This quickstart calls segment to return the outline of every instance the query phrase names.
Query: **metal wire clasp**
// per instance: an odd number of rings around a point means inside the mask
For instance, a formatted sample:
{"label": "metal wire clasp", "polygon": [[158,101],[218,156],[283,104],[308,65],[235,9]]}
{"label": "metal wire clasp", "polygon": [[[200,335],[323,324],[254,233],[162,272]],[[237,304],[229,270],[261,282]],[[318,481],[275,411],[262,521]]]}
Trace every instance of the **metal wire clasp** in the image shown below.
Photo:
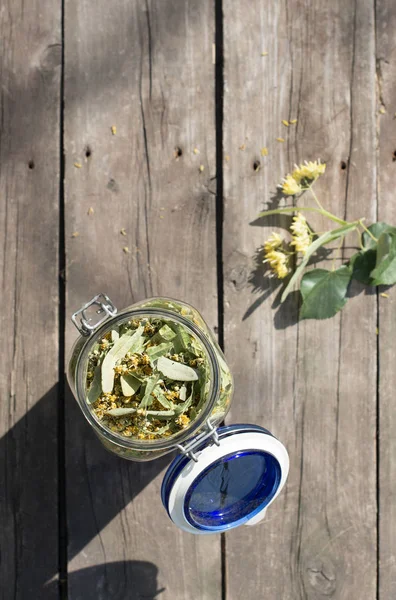
{"label": "metal wire clasp", "polygon": [[208,419],[206,426],[206,430],[197,435],[193,440],[185,445],[178,444],[176,446],[180,452],[191,459],[195,462],[198,462],[198,458],[194,451],[197,447],[201,445],[206,439],[212,438],[213,443],[218,446],[220,445],[218,434],[216,429]]}
{"label": "metal wire clasp", "polygon": [[[86,304],[79,310],[72,315],[71,319],[74,324],[82,335],[88,336],[100,326],[105,321],[110,317],[117,315],[117,309],[107,295],[101,293],[96,296]],[[85,312],[91,307],[96,305],[100,309],[94,309],[94,313],[90,318]],[[104,316],[92,323],[94,315],[100,315],[104,312]],[[77,318],[81,315],[81,318]]]}

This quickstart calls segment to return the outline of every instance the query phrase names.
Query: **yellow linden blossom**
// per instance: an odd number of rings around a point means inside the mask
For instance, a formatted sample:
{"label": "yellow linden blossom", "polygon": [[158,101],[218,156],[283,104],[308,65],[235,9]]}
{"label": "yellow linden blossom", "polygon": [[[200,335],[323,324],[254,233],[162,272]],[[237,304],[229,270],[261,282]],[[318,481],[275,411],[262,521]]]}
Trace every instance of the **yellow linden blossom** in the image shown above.
{"label": "yellow linden blossom", "polygon": [[289,257],[282,251],[283,239],[278,233],[272,232],[271,235],[264,244],[264,252],[265,258],[263,262],[268,263],[274,275],[275,275],[280,279],[285,278],[289,273],[289,269],[288,265]]}
{"label": "yellow linden blossom", "polygon": [[285,278],[290,272],[288,265],[289,257],[281,251],[277,250],[272,250],[265,253],[266,259],[262,262],[266,263],[268,262],[271,269],[274,275],[281,279]]}
{"label": "yellow linden blossom", "polygon": [[301,213],[297,213],[297,215],[293,218],[293,222],[290,228],[292,235],[292,239],[291,243],[295,248],[297,252],[301,252],[304,256],[312,242],[312,236],[308,227],[307,222],[305,218]]}
{"label": "yellow linden blossom", "polygon": [[319,159],[318,161],[313,161],[305,162],[299,166],[295,165],[295,169],[291,176],[299,185],[303,179],[311,181],[315,181],[318,177],[324,173],[326,168],[326,164],[322,164]]}
{"label": "yellow linden blossom", "polygon": [[279,186],[282,190],[284,194],[293,196],[302,193],[303,189],[300,184],[300,182],[295,179],[294,175],[288,174],[283,180],[280,186]]}
{"label": "yellow linden blossom", "polygon": [[272,232],[270,237],[266,241],[264,244],[264,248],[265,254],[266,254],[278,248],[282,245],[283,241],[282,237],[278,234],[274,232]]}

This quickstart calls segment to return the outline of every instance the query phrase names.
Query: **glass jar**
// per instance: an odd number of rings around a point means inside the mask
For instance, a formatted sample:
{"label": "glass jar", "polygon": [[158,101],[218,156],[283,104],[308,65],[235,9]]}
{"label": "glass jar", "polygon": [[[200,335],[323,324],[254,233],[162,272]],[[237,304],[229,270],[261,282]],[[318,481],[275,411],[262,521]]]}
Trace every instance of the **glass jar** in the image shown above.
{"label": "glass jar", "polygon": [[[184,442],[201,431],[208,421],[215,427],[223,421],[230,407],[233,391],[233,382],[231,373],[225,361],[224,356],[214,336],[198,311],[186,303],[166,298],[154,298],[136,303],[118,313],[108,297],[101,293],[74,315],[73,320],[81,334],[72,348],[67,375],[70,387],[84,415],[104,446],[109,450],[127,459],[138,461],[152,460],[172,451]],[[96,344],[113,328],[131,320],[131,319],[158,318],[184,327],[192,337],[198,340],[204,350],[210,371],[208,394],[200,413],[191,425],[170,438],[142,441],[138,439],[130,439],[114,432],[104,426],[87,403],[86,380],[87,376],[88,358]],[[93,307],[105,313],[95,325],[90,324],[87,312]],[[81,314],[81,322],[77,321]]]}
{"label": "glass jar", "polygon": [[[85,417],[104,446],[113,453],[132,461],[149,461],[175,450],[180,454],[171,464],[165,476],[162,487],[162,501],[170,517],[180,528],[193,533],[212,533],[232,528],[242,524],[253,524],[263,518],[267,507],[279,493],[287,478],[289,461],[286,449],[270,432],[256,425],[236,425],[218,428],[230,408],[233,392],[233,379],[222,352],[213,334],[198,311],[187,303],[167,298],[153,298],[136,303],[119,312],[106,294],[99,294],[73,315],[72,320],[81,334],[72,348],[67,374],[69,385]],[[182,327],[192,344],[199,348],[205,368],[200,371],[199,406],[190,420],[178,431],[174,431],[167,437],[141,439],[137,436],[127,437],[110,428],[103,419],[99,418],[88,399],[87,380],[88,366],[94,352],[111,332],[132,323],[154,323],[155,319],[168,325],[173,332]],[[137,409],[126,409],[136,414]]]}

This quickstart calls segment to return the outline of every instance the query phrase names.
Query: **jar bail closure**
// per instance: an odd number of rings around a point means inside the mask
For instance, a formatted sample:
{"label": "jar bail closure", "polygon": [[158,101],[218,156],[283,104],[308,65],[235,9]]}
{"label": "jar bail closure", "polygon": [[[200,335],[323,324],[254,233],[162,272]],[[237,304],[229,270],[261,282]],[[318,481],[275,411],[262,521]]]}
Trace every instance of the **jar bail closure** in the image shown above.
{"label": "jar bail closure", "polygon": [[205,430],[199,434],[190,442],[184,445],[178,444],[177,443],[176,447],[181,453],[191,459],[195,462],[198,462],[198,458],[194,450],[196,450],[202,443],[212,437],[213,442],[216,446],[220,446],[217,430],[212,424],[209,419],[205,425]]}
{"label": "jar bail closure", "polygon": [[[103,323],[110,317],[114,317],[117,313],[117,308],[106,294],[100,293],[93,298],[72,315],[71,320],[79,331],[81,335],[86,336],[90,335]],[[94,308],[90,317],[87,312],[92,306]],[[104,315],[99,318],[95,315]]]}

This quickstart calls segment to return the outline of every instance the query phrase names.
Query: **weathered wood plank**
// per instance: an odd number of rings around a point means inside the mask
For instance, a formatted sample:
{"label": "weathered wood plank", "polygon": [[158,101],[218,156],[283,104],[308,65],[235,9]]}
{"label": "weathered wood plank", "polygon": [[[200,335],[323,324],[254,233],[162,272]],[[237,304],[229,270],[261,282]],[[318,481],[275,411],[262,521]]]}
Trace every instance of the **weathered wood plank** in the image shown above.
{"label": "weathered wood plank", "polygon": [[0,596],[3,600],[34,598],[52,599],[58,597],[57,585],[45,586],[46,582],[56,577],[58,569],[57,468],[57,437],[58,323],[57,318],[58,284],[59,111],[60,103],[60,3],[16,1],[3,2],[0,11],[0,82],[0,225],[2,233],[1,272],[1,298],[0,461]]}
{"label": "weathered wood plank", "polygon": [[[379,479],[379,599],[393,598],[396,593],[396,506],[394,493],[396,476],[396,443],[394,434],[396,423],[395,398],[396,378],[394,359],[396,332],[395,305],[395,290],[389,290],[389,298],[379,295]],[[396,211],[394,199],[394,187],[396,163],[396,145],[395,141],[396,125],[395,115],[396,111],[396,45],[394,35],[396,24],[396,6],[392,1],[380,0],[376,5],[377,47],[377,80],[379,96],[378,110],[386,110],[378,113],[379,149],[378,174],[378,220],[396,225]],[[384,288],[381,293],[386,292]]]}
{"label": "weathered wood plank", "polygon": [[[230,418],[233,422],[255,422],[270,428],[288,447],[291,458],[291,475],[284,494],[268,513],[267,521],[257,527],[243,528],[227,535],[227,599],[256,598],[258,589],[269,598],[369,598],[376,598],[376,299],[353,286],[355,296],[341,315],[329,321],[295,323],[297,304],[296,296],[283,309],[276,309],[277,282],[265,280],[253,260],[256,251],[279,221],[249,225],[275,191],[275,186],[296,161],[320,157],[329,164],[325,179],[317,186],[325,206],[351,220],[363,216],[375,221],[376,197],[375,158],[375,99],[374,18],[372,2],[346,3],[260,2],[240,3],[224,0],[225,63],[224,186],[225,198],[224,257],[225,271],[225,350],[236,375],[236,395]],[[296,118],[299,123],[286,129],[280,121]],[[260,148],[268,147],[269,157],[261,157]]]}
{"label": "weathered wood plank", "polygon": [[[65,131],[66,170],[67,305],[69,314],[99,291],[106,291],[120,308],[151,295],[168,295],[190,301],[204,313],[212,327],[217,324],[215,244],[215,199],[212,180],[215,176],[214,75],[212,52],[214,17],[212,2],[166,0],[110,3],[66,0]],[[161,598],[176,600],[219,598],[221,593],[220,539],[197,538],[180,533],[171,525],[161,505],[159,492],[164,460],[141,466],[117,459],[103,451],[70,399],[68,406],[68,500],[70,555],[70,599],[84,598],[94,590],[98,598],[112,598],[138,597],[139,585],[146,584],[144,596],[164,587]],[[69,346],[77,333],[70,327],[67,332]],[[112,135],[111,126],[116,126],[116,135]],[[126,236],[119,235],[122,228],[126,229]]]}

